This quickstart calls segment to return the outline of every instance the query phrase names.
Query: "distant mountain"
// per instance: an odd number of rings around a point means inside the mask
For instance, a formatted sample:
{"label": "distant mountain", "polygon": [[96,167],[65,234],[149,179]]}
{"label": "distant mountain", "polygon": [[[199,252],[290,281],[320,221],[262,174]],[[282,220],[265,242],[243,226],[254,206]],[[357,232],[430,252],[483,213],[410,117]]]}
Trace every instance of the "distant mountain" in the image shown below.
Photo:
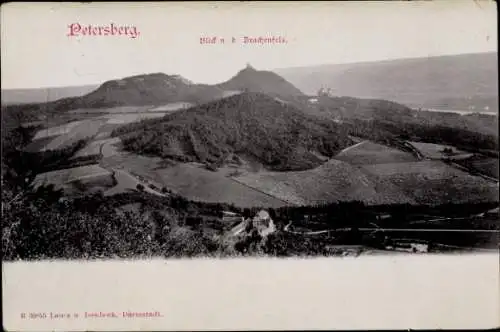
{"label": "distant mountain", "polygon": [[161,73],[156,73],[133,76],[120,79],[107,81],[92,91],[80,96],[72,96],[41,103],[25,103],[21,105],[3,105],[4,108],[20,111],[31,111],[44,112],[48,110],[57,112],[80,108],[102,108],[120,106],[135,106],[156,105],[175,102],[187,102],[197,104],[211,101],[243,92],[255,92],[264,93],[274,97],[279,97],[289,101],[294,101],[292,97],[303,96],[302,92],[275,73],[264,71],[258,71],[248,66],[226,82],[216,85],[196,84],[178,75],[169,75]]}
{"label": "distant mountain", "polygon": [[191,102],[196,103],[211,100],[222,95],[223,91],[215,87],[207,85],[195,84],[178,75],[168,75],[161,73],[133,76],[118,80],[107,81],[96,90],[86,95],[79,101],[80,107],[92,107],[132,105],[152,105],[173,102]]}
{"label": "distant mountain", "polygon": [[155,105],[174,102],[187,102],[196,103],[208,101],[222,96],[223,91],[215,87],[207,85],[194,84],[182,77],[177,75],[168,75],[161,73],[132,76],[117,80],[111,80],[104,83],[95,90],[81,97],[56,101],[58,108],[95,108],[121,106],[132,106]]}
{"label": "distant mountain", "polygon": [[416,107],[422,107],[444,109],[471,110],[487,112],[498,112],[498,77],[497,52],[489,53],[471,54],[392,60],[373,62],[278,69],[273,70],[307,94],[315,94],[322,88],[330,88],[335,96],[345,96],[382,99],[390,100]]}
{"label": "distant mountain", "polygon": [[309,116],[301,110],[262,93],[245,92],[189,109],[172,113],[163,118],[128,125],[118,128],[113,134],[120,136],[126,149],[135,152],[173,158],[183,161],[196,161],[205,163],[209,166],[215,168],[229,161],[237,161],[240,156],[249,157],[272,169],[281,171],[307,169],[317,166],[324,161],[322,156],[331,157],[352,142],[345,131],[332,121],[324,121],[314,116]]}
{"label": "distant mountain", "polygon": [[279,97],[287,99],[291,97],[303,96],[304,94],[292,84],[277,74],[269,71],[259,71],[248,65],[246,68],[238,72],[234,77],[223,83],[216,85],[223,90],[234,90],[263,93],[275,97]]}
{"label": "distant mountain", "polygon": [[168,75],[161,73],[155,73],[128,77],[122,79],[107,81],[91,92],[79,97],[69,97],[46,103],[37,103],[2,106],[3,111],[15,113],[23,113],[24,118],[28,119],[36,114],[37,116],[50,112],[60,112],[82,108],[103,108],[121,106],[133,106],[162,105],[167,103],[180,102],[186,102],[196,104],[209,101],[223,97],[225,92],[218,88],[210,85],[195,84],[178,75]]}
{"label": "distant mountain", "polygon": [[85,85],[81,86],[59,87],[48,88],[18,89],[1,89],[1,104],[4,105],[19,104],[40,103],[53,101],[64,98],[82,96],[96,89],[99,85]]}

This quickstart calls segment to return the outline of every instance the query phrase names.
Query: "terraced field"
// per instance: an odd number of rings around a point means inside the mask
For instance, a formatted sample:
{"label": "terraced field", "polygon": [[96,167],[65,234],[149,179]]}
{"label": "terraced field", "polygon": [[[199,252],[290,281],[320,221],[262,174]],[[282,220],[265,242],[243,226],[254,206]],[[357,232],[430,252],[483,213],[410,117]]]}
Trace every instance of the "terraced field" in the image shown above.
{"label": "terraced field", "polygon": [[388,163],[407,162],[416,161],[416,158],[410,153],[406,152],[390,147],[368,141],[363,141],[345,149],[335,156],[334,159],[335,159],[349,163],[353,165],[358,165],[381,164]]}

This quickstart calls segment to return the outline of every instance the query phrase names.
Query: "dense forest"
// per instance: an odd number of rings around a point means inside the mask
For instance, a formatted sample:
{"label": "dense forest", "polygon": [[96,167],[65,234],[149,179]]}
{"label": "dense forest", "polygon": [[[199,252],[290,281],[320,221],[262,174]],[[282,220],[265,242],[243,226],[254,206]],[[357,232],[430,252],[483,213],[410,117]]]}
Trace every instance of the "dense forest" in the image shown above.
{"label": "dense forest", "polygon": [[360,120],[356,119],[345,124],[349,129],[349,134],[368,139],[385,144],[392,145],[393,140],[407,140],[449,145],[455,146],[456,148],[468,151],[492,154],[498,153],[498,137],[491,135],[456,128],[440,126],[436,125],[432,126],[412,123],[395,123],[390,121],[368,120]]}
{"label": "dense forest", "polygon": [[343,127],[329,121],[325,121],[313,116],[309,116],[297,108],[260,93],[244,93],[214,102],[170,114],[162,118],[123,126],[115,130],[112,135],[121,137],[125,149],[135,152],[173,158],[184,161],[198,161],[211,165],[220,166],[233,154],[248,155],[274,170],[285,171],[310,169],[324,162],[317,154],[331,157],[352,143]]}
{"label": "dense forest", "polygon": [[343,124],[349,128],[349,134],[381,142],[389,142],[397,138],[407,140],[413,140],[431,143],[452,145],[458,148],[475,152],[481,150],[493,150],[498,151],[498,117],[493,115],[477,114],[462,115],[454,113],[434,112],[422,110],[414,110],[398,103],[382,100],[321,96],[318,100],[318,104],[311,108],[318,113],[336,119],[341,119]]}

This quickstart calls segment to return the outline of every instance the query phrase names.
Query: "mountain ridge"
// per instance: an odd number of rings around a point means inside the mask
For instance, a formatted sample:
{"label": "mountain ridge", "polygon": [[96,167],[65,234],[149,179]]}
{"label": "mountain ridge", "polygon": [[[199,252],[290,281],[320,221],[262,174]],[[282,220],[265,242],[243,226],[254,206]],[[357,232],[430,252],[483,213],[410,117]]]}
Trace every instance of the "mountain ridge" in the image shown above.
{"label": "mountain ridge", "polygon": [[4,108],[25,111],[37,111],[42,112],[48,109],[56,112],[82,108],[101,108],[121,106],[135,106],[158,105],[175,102],[186,102],[198,104],[207,102],[225,97],[228,92],[235,93],[244,91],[264,93],[286,99],[290,97],[303,95],[298,89],[275,73],[266,71],[260,71],[247,67],[225,82],[213,85],[194,83],[177,74],[171,75],[159,72],[129,76],[123,78],[105,81],[95,89],[82,96],[67,97],[52,101],[41,103],[33,103],[14,105],[3,105]]}
{"label": "mountain ridge", "polygon": [[274,69],[274,71],[289,81],[306,94],[315,94],[322,88],[326,87],[331,88],[336,96],[347,96],[363,98],[373,98],[390,100],[414,107],[421,107],[457,110],[475,110],[489,112],[498,112],[498,77],[497,52],[488,52],[419,58],[398,59],[370,62],[363,62],[344,64],[331,64]]}

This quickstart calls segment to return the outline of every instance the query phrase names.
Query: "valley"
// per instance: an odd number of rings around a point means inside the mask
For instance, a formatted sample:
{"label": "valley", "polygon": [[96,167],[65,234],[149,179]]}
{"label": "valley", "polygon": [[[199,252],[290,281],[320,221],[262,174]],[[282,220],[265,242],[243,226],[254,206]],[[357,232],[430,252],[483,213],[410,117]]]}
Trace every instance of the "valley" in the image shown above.
{"label": "valley", "polygon": [[[178,75],[148,74],[106,82],[86,95],[61,99],[42,104],[9,105],[2,120],[4,152],[2,178],[5,190],[13,198],[4,202],[11,220],[26,220],[6,225],[11,247],[5,248],[12,257],[33,257],[20,236],[39,242],[38,253],[52,257],[68,250],[78,257],[88,249],[87,242],[97,244],[91,255],[134,255],[138,254],[191,255],[216,253],[221,255],[256,254],[279,255],[314,254],[335,255],[346,251],[341,246],[362,246],[364,251],[393,251],[399,240],[426,241],[440,248],[491,248],[496,230],[487,212],[498,206],[498,147],[497,116],[481,114],[460,114],[419,111],[388,100],[318,95],[314,102],[291,84],[272,72],[259,71],[249,66],[224,83],[212,86],[195,84]],[[263,209],[269,212],[277,227],[267,234],[249,224],[238,225],[220,216],[233,212],[239,218],[250,218]],[[62,252],[38,236],[43,233],[61,237]],[[77,233],[87,239],[76,247],[65,239]],[[236,238],[229,236],[235,227],[241,230]],[[44,224],[32,224],[41,217],[48,221]],[[94,235],[103,228],[107,233],[101,237]]]}

